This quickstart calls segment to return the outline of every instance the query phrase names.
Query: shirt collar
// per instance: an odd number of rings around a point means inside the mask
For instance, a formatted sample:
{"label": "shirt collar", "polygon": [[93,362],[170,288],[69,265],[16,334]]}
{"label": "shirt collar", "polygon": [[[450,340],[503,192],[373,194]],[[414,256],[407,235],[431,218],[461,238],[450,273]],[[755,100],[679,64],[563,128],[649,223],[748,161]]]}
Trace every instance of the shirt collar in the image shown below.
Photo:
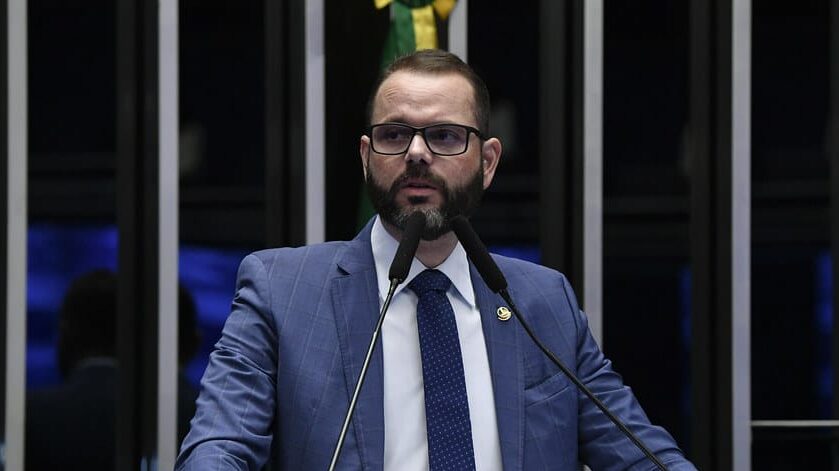
{"label": "shirt collar", "polygon": [[[375,263],[380,301],[384,301],[390,286],[390,281],[388,277],[390,265],[395,255],[399,242],[386,231],[378,215],[374,222],[371,232],[371,242],[373,255]],[[453,251],[445,261],[435,268],[445,274],[451,281],[453,286],[467,304],[474,309],[475,305],[475,297],[470,275],[468,260],[465,252],[459,241]],[[397,287],[394,296],[401,292],[419,273],[427,269],[418,259],[413,258],[409,273],[405,281]]]}

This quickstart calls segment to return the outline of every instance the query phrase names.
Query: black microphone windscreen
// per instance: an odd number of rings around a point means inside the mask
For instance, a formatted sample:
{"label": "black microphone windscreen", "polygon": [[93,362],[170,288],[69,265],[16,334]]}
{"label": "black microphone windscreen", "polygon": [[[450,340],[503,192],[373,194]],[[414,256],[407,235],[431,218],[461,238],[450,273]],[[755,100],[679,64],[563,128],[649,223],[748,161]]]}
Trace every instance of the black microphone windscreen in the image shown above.
{"label": "black microphone windscreen", "polygon": [[451,222],[452,228],[464,249],[491,291],[497,293],[507,288],[507,283],[503,274],[490,255],[488,251],[466,218],[462,216],[457,216]]}
{"label": "black microphone windscreen", "polygon": [[420,211],[416,211],[409,216],[398,247],[389,271],[389,278],[391,281],[396,280],[398,284],[406,279],[413,259],[417,249],[421,235],[425,227],[426,222],[425,215]]}

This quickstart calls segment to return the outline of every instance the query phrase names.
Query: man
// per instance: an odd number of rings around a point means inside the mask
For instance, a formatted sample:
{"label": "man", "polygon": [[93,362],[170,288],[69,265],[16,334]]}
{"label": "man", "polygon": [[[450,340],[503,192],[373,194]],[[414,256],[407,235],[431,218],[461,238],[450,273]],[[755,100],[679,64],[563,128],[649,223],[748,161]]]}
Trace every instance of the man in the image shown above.
{"label": "man", "polygon": [[[368,190],[378,215],[353,241],[257,252],[242,261],[232,312],[206,372],[196,414],[178,460],[178,469],[258,469],[270,458],[281,469],[326,470],[388,286],[387,272],[409,214],[421,210],[428,222],[407,279],[396,291],[338,462],[338,469],[405,470],[474,469],[577,470],[581,461],[598,470],[655,468],[543,355],[514,321],[505,322],[497,312],[505,303],[490,291],[470,263],[448,226],[452,216],[470,214],[493,179],[503,149],[499,140],[488,136],[489,97],[483,82],[460,59],[443,51],[423,51],[397,60],[383,75],[373,92],[369,108],[370,128],[360,141],[360,156]],[[543,340],[672,470],[693,469],[665,431],[650,424],[634,398],[599,350],[564,276],[551,270],[509,258],[496,258],[521,309]]]}
{"label": "man", "polygon": [[[63,299],[58,317],[56,359],[63,380],[61,384],[28,392],[26,406],[26,469],[30,471],[65,469],[82,469],[87,471],[114,470],[118,364],[116,360],[116,343],[115,338],[117,294],[117,275],[109,270],[100,269],[82,275],[73,281]],[[197,328],[197,311],[192,296],[186,288],[179,284],[178,314],[179,318],[179,367],[183,367],[195,354],[200,342],[200,333]],[[194,411],[197,392],[184,375],[179,371],[178,382],[178,441],[185,436]]]}

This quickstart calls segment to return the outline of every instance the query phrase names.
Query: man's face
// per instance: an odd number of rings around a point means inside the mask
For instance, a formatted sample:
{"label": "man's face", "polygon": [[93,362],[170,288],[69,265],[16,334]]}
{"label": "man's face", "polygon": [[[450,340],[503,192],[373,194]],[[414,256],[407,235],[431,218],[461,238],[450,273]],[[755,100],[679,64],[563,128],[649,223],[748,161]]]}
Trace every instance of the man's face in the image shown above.
{"label": "man's face", "polygon": [[[404,228],[411,213],[417,210],[422,211],[426,217],[426,227],[421,236],[423,240],[434,240],[450,230],[449,221],[457,215],[469,216],[477,206],[483,193],[483,175],[480,169],[461,187],[450,188],[445,180],[431,173],[428,166],[421,164],[409,163],[405,172],[392,183],[389,187],[380,182],[372,166],[368,166],[368,176],[366,183],[368,196],[377,212],[384,220],[400,229]],[[443,197],[440,206],[428,205],[428,196],[411,194],[407,195],[408,205],[400,206],[397,202],[401,190],[410,185],[418,185],[418,182],[428,182]]]}
{"label": "man's face", "polygon": [[[439,156],[429,150],[421,133],[416,133],[404,155],[383,155],[372,151],[369,136],[361,136],[360,151],[368,192],[374,207],[385,222],[402,230],[409,215],[418,210],[425,212],[428,225],[422,239],[432,240],[449,231],[449,222],[452,217],[462,214],[468,216],[477,205],[483,192],[490,185],[501,151],[500,141],[493,138],[484,142],[470,133],[467,152],[454,156]],[[396,122],[418,127],[446,123],[477,127],[473,110],[473,91],[468,81],[457,74],[433,75],[400,71],[393,74],[383,82],[374,100],[372,123]]]}

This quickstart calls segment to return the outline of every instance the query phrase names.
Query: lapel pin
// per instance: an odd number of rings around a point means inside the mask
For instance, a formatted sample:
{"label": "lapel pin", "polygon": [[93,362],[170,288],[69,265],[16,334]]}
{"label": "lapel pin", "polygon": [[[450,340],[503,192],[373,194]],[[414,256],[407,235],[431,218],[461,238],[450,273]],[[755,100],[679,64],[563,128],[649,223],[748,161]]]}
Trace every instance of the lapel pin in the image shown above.
{"label": "lapel pin", "polygon": [[497,316],[499,320],[504,321],[508,321],[511,317],[512,314],[509,308],[502,306],[497,309]]}

